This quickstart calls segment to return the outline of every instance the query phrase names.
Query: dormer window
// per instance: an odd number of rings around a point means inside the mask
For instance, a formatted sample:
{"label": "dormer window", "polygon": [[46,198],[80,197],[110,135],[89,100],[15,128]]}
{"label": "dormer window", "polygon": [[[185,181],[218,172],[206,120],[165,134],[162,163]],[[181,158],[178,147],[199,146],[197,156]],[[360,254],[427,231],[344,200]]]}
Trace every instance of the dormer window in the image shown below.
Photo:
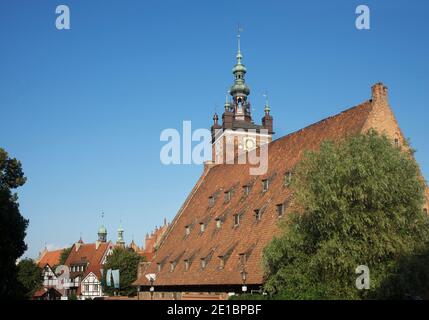
{"label": "dormer window", "polygon": [[205,231],[205,225],[202,221],[202,223],[200,223],[200,231],[201,233]]}
{"label": "dormer window", "polygon": [[262,180],[263,193],[264,192],[268,191],[269,185],[269,180],[267,179],[266,179]]}
{"label": "dormer window", "polygon": [[239,214],[235,214],[234,217],[234,226],[238,226],[240,223],[240,216]]}
{"label": "dormer window", "polygon": [[225,264],[225,257],[223,256],[219,256],[219,268],[222,269],[224,268]]}
{"label": "dormer window", "polygon": [[284,212],[284,204],[277,204],[276,206],[277,210],[277,214],[279,218],[280,217],[283,216]]}
{"label": "dormer window", "polygon": [[190,264],[188,259],[184,260],[185,267],[185,271],[188,271],[189,269]]}
{"label": "dormer window", "polygon": [[160,272],[162,268],[162,267],[161,263],[157,263],[157,271]]}
{"label": "dormer window", "polygon": [[399,148],[399,139],[397,138],[394,139],[394,144],[396,148]]}
{"label": "dormer window", "polygon": [[219,229],[220,229],[222,224],[222,220],[219,218],[217,218],[216,221],[216,228]]}
{"label": "dormer window", "polygon": [[259,209],[255,209],[254,212],[256,221],[260,221],[261,219],[261,211]]}
{"label": "dormer window", "polygon": [[244,185],[243,188],[243,192],[246,197],[250,192],[250,186],[248,185]]}
{"label": "dormer window", "polygon": [[188,236],[189,235],[191,230],[190,231],[190,226],[188,225],[189,226],[185,226],[185,236]]}
{"label": "dormer window", "polygon": [[232,196],[231,190],[229,190],[225,192],[224,195],[225,202],[229,202],[231,199],[231,194]]}
{"label": "dormer window", "polygon": [[284,180],[284,184],[285,186],[289,186],[291,182],[292,178],[292,172],[289,171],[285,173]]}
{"label": "dormer window", "polygon": [[201,269],[205,269],[206,265],[206,258],[201,258],[200,265],[201,265]]}
{"label": "dormer window", "polygon": [[215,205],[215,200],[214,196],[210,196],[209,199],[209,206],[212,207]]}
{"label": "dormer window", "polygon": [[173,272],[175,268],[176,264],[177,263],[173,261],[171,262],[170,263],[170,272]]}
{"label": "dormer window", "polygon": [[244,253],[240,253],[239,256],[239,261],[241,265],[244,265],[246,262],[246,254]]}

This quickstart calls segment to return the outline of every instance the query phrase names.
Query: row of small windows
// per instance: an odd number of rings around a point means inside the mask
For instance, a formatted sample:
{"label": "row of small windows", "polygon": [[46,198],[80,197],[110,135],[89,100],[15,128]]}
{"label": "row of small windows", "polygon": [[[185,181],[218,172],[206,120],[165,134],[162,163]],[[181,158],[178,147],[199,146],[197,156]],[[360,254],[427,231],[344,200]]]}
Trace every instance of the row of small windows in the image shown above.
{"label": "row of small windows", "polygon": [[70,267],[70,271],[73,272],[83,272],[85,268],[84,265],[74,265]]}
{"label": "row of small windows", "polygon": [[[225,266],[228,256],[218,256],[219,262],[219,269],[223,269]],[[206,268],[209,261],[209,257],[202,257],[204,258],[200,258],[200,267],[203,271]],[[247,260],[247,255],[244,253],[240,253],[239,256],[239,261],[241,265],[245,264]],[[190,267],[191,263],[190,259],[186,259],[182,261],[184,262],[184,267],[185,271],[188,271]],[[177,266],[177,261],[170,261],[170,267],[168,271],[173,272]],[[157,269],[159,273],[162,269],[162,263],[157,263]]]}
{"label": "row of small windows", "polygon": [[[285,173],[283,185],[285,186],[289,186],[291,184],[293,172],[289,171]],[[262,182],[262,191],[265,192],[269,190],[270,184],[270,179],[263,179]],[[232,190],[227,190],[229,191],[224,192],[224,200],[225,202],[229,202],[232,198],[232,194],[233,194]],[[242,185],[243,193],[246,197],[250,192],[252,187],[251,185],[244,185],[243,187]],[[212,207],[214,206],[216,201],[216,197],[214,196],[210,196],[209,199],[209,206]]]}
{"label": "row of small windows", "polygon": [[[278,218],[279,217],[283,216],[285,208],[285,204],[281,203],[276,205],[276,210]],[[233,215],[234,220],[234,224],[235,228],[236,226],[240,225],[242,213],[238,213]],[[260,221],[262,217],[262,210],[260,209],[255,209],[254,212],[254,216],[256,221]],[[202,222],[199,224],[200,228],[199,229],[200,233],[206,232],[205,231],[207,226],[206,223]],[[222,226],[222,220],[221,218],[217,218],[215,219],[216,225],[216,229],[220,229]],[[185,236],[189,236],[191,232],[191,225],[187,225],[186,227],[185,225]]]}
{"label": "row of small windows", "polygon": [[[89,284],[85,284],[84,287],[85,291],[88,291],[86,292],[90,291],[90,287]],[[99,287],[98,289],[98,284],[93,284],[92,287],[93,285],[93,290],[91,291],[98,291]]]}

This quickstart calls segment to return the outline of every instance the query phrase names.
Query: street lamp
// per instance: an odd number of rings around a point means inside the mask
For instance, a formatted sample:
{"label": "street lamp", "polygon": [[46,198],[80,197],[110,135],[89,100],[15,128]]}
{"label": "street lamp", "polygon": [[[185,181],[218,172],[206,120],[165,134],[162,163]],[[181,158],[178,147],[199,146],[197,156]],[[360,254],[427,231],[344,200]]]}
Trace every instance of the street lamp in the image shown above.
{"label": "street lamp", "polygon": [[150,290],[151,300],[153,300],[154,287],[153,284],[156,279],[156,274],[145,274],[146,278],[150,281],[150,286],[151,284]]}
{"label": "street lamp", "polygon": [[150,290],[151,300],[153,300],[154,288],[153,283],[153,279],[151,279],[151,285]]}
{"label": "street lamp", "polygon": [[246,281],[247,277],[247,272],[243,269],[241,272],[242,286],[242,291],[244,295],[247,291]]}

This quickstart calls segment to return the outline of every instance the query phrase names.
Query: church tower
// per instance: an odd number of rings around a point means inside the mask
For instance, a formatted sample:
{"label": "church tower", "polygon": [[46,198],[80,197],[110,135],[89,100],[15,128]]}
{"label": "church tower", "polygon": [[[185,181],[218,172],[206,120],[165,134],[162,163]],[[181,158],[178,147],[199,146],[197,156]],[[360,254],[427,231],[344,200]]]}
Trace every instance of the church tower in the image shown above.
{"label": "church tower", "polygon": [[267,98],[264,110],[265,114],[262,120],[262,125],[255,124],[252,118],[251,109],[251,105],[248,99],[250,93],[250,89],[245,82],[245,77],[247,70],[245,66],[242,62],[243,57],[241,52],[240,33],[237,36],[238,50],[236,56],[236,63],[232,70],[234,78],[234,82],[229,91],[230,99],[227,95],[222,116],[222,125],[219,124],[219,116],[215,113],[213,117],[213,126],[211,127],[212,139],[212,159],[216,164],[223,163],[236,163],[237,156],[244,155],[248,152],[253,150],[259,146],[268,143],[272,141],[273,129],[273,118],[270,114],[270,109]]}

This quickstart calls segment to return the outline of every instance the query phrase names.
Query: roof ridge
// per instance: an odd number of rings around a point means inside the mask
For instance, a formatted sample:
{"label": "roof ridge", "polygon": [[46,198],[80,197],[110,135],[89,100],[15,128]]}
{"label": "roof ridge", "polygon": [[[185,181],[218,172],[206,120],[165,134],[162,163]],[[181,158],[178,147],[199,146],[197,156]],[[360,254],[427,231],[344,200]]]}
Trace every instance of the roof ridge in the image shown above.
{"label": "roof ridge", "polygon": [[304,127],[292,132],[278,138],[271,142],[273,143],[283,139],[290,136],[297,134],[315,126],[319,125],[322,123],[332,119],[338,117],[355,109],[362,108],[373,100],[370,99],[352,107],[346,109],[336,114],[329,116],[318,121],[310,124]]}

